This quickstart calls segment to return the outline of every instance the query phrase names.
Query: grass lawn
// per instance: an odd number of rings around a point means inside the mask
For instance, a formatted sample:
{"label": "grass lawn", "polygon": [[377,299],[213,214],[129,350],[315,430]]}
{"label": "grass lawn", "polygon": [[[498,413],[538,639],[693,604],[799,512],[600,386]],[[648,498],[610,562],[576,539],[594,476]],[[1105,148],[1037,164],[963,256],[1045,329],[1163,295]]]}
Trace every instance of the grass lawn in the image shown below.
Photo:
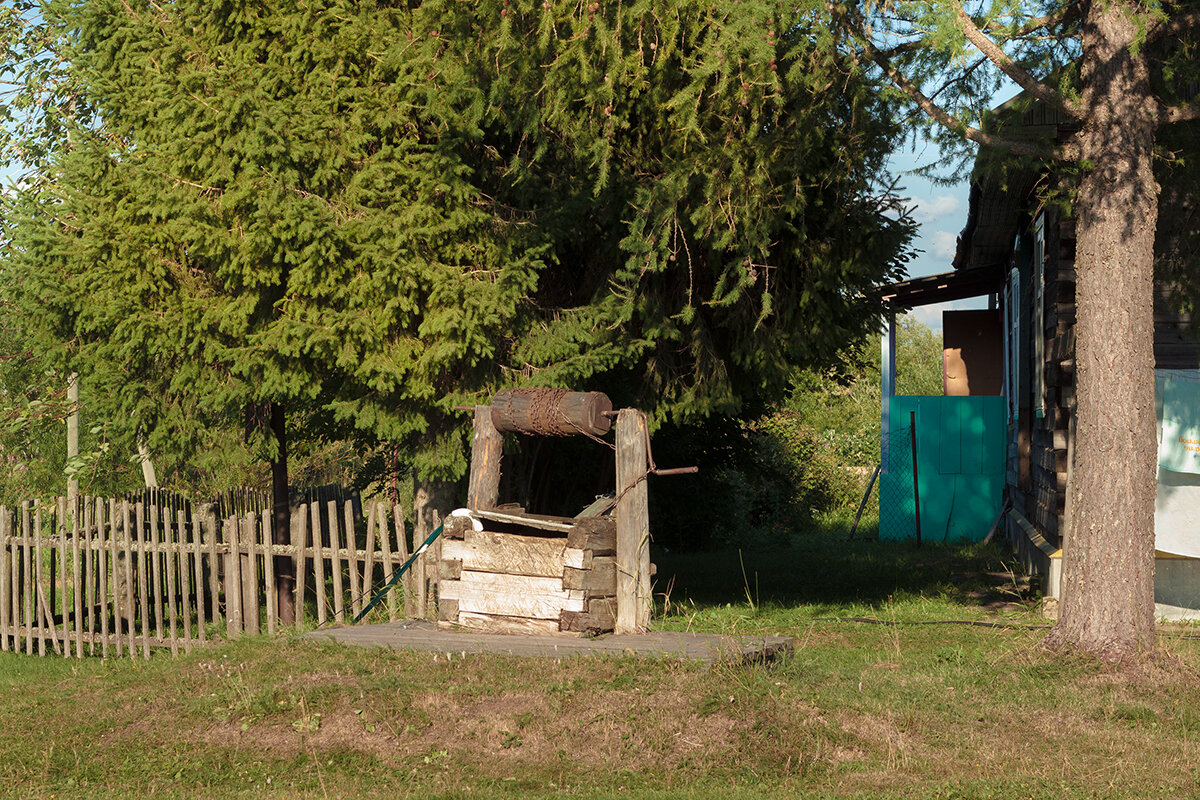
{"label": "grass lawn", "polygon": [[890,545],[821,533],[774,552],[658,555],[659,627],[681,630],[777,633],[797,638],[795,656],[770,666],[715,666],[624,658],[531,659],[362,650],[288,639],[248,639],[174,659],[164,654],[144,663],[0,655],[0,772],[7,795],[18,797],[533,797],[557,795],[588,797],[1132,798],[1200,796],[1200,648],[1184,628],[1164,633],[1156,663],[1129,671],[1045,653],[1038,644],[1045,631],[1034,600],[993,548]]}

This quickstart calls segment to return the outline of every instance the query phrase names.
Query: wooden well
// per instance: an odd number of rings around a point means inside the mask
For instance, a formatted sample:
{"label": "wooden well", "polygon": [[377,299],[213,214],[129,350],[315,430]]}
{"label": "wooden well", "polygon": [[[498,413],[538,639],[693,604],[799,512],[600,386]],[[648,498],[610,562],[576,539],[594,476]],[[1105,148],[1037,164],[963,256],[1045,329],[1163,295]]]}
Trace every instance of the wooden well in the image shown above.
{"label": "wooden well", "polygon": [[474,511],[485,530],[475,530],[471,518],[454,517],[447,519],[439,571],[439,627],[460,627],[490,632],[537,634],[562,633],[594,635],[614,631],[617,613],[616,542],[616,520],[611,517],[568,518],[537,516],[496,511]]}

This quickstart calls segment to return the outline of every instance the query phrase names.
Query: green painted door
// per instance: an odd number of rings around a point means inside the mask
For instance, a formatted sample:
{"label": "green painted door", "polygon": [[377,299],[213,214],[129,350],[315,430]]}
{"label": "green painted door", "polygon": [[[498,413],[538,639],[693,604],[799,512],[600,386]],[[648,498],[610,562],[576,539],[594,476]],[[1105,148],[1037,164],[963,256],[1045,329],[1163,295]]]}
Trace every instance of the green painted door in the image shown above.
{"label": "green painted door", "polygon": [[911,430],[911,415],[915,415],[921,535],[923,541],[978,541],[985,537],[1002,506],[1006,465],[1006,408],[1003,396],[943,397],[898,396],[890,398],[887,470],[880,475],[880,512],[879,533],[880,539],[908,539],[916,537]]}

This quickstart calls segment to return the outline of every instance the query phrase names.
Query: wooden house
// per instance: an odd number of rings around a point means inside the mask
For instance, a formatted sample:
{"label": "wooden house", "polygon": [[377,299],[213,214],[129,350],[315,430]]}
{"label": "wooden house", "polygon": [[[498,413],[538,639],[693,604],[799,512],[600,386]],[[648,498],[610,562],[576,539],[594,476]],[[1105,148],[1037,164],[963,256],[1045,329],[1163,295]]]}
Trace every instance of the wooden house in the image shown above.
{"label": "wooden house", "polygon": [[[1042,574],[1049,609],[1057,604],[1071,465],[1075,387],[1075,225],[1059,206],[1040,200],[1053,176],[1011,170],[999,178],[979,169],[971,188],[968,217],[959,241],[952,272],[886,286],[882,294],[898,309],[972,296],[988,296],[1002,328],[1002,346],[994,355],[1002,359],[1005,439],[1004,529],[1028,568]],[[1200,617],[1200,514],[1200,462],[1194,474],[1164,468],[1163,418],[1172,424],[1172,393],[1200,397],[1200,345],[1187,314],[1179,312],[1171,301],[1173,286],[1169,273],[1178,276],[1180,226],[1195,225],[1196,205],[1187,188],[1165,182],[1160,203],[1159,262],[1174,261],[1176,270],[1162,269],[1156,282],[1154,346],[1160,441],[1159,489],[1156,510],[1156,600],[1160,617]],[[1052,111],[1038,105],[1018,118],[1023,131],[1066,137],[1072,129]],[[885,366],[889,343],[885,336]]]}

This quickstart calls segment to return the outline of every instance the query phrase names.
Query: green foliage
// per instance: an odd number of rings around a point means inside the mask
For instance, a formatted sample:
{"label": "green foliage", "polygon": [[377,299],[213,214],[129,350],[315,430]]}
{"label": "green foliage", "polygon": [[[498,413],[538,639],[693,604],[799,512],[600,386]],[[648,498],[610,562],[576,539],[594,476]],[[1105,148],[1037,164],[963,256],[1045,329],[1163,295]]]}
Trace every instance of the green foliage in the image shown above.
{"label": "green foliage", "polygon": [[[662,465],[697,464],[702,468],[697,476],[653,483],[655,540],[675,549],[728,544],[743,546],[777,546],[798,531],[813,530],[829,514],[854,510],[880,454],[880,343],[878,333],[846,349],[839,364],[826,370],[802,369],[795,374],[790,395],[778,409],[749,422],[713,421],[703,426],[661,429],[655,436],[655,454]],[[897,325],[897,384],[901,394],[942,394],[941,336],[911,316],[902,316]]]}
{"label": "green foliage", "polygon": [[89,412],[128,442],[142,433],[168,473],[183,474],[204,453],[243,432],[259,457],[274,454],[276,445],[252,419],[266,404],[283,404],[293,428],[315,441],[351,440],[361,452],[394,442],[425,476],[455,477],[465,469],[463,429],[451,409],[512,383],[602,388],[666,421],[733,413],[782,395],[794,365],[823,363],[875,318],[863,289],[900,274],[912,224],[884,215],[893,206],[883,161],[894,133],[892,107],[836,45],[819,4],[743,3],[725,9],[688,1],[663,14],[649,2],[589,7],[534,0],[426,3],[399,8],[364,0],[218,5],[192,0],[162,3],[93,0],[48,4],[38,25],[7,28],[5,65],[27,81],[19,103],[37,109],[5,142],[3,159],[23,159],[37,174],[4,210],[12,234],[2,259],[8,292],[20,301],[53,368],[79,370]]}

